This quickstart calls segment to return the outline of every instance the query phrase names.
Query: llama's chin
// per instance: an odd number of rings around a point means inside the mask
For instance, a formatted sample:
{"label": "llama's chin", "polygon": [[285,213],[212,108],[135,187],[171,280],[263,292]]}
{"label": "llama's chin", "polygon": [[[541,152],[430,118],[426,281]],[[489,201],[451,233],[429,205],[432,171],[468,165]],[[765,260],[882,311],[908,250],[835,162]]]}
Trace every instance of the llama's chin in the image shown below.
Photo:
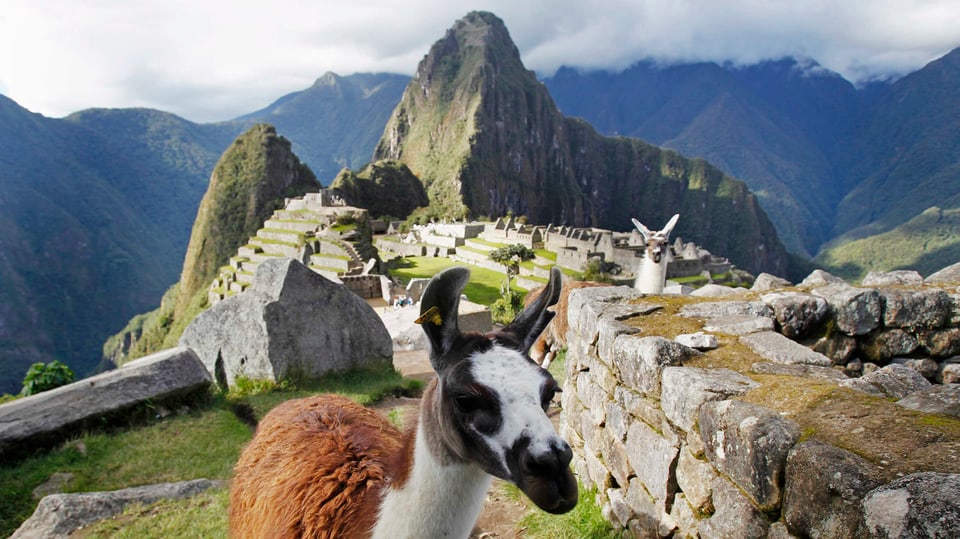
{"label": "llama's chin", "polygon": [[578,489],[576,479],[568,467],[560,477],[554,477],[526,476],[520,489],[541,509],[551,514],[562,514],[568,512],[576,506],[578,499]]}

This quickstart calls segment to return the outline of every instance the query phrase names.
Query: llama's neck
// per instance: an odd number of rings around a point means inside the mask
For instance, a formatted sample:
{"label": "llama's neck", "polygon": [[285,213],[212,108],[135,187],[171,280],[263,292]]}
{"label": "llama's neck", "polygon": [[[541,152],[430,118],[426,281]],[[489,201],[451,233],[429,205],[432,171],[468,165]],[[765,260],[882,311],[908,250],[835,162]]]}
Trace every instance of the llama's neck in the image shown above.
{"label": "llama's neck", "polygon": [[405,482],[397,487],[391,485],[386,489],[380,508],[380,514],[372,535],[374,539],[386,538],[467,537],[473,528],[482,508],[492,477],[472,463],[443,457],[434,453],[439,451],[433,437],[429,440],[425,429],[436,427],[429,422],[430,414],[421,413],[421,420],[417,426],[412,454],[413,463]]}
{"label": "llama's neck", "polygon": [[659,294],[663,292],[665,280],[667,263],[666,257],[663,257],[659,263],[653,261],[649,255],[640,260],[638,272],[635,282],[635,289],[644,293],[655,294]]}

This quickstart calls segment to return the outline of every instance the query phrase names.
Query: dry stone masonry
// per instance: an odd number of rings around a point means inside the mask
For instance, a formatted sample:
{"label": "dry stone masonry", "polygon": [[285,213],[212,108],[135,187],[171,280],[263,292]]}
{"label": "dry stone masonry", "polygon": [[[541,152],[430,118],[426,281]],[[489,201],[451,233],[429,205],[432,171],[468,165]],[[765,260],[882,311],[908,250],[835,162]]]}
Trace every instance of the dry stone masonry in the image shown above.
{"label": "dry stone masonry", "polygon": [[960,530],[960,389],[955,373],[960,347],[960,304],[956,280],[925,281],[913,272],[872,274],[857,288],[819,270],[798,286],[761,274],[752,288],[727,297],[645,296],[627,287],[585,288],[570,293],[566,384],[562,396],[561,430],[575,450],[574,467],[585,486],[595,488],[606,517],[636,537],[948,537]]}

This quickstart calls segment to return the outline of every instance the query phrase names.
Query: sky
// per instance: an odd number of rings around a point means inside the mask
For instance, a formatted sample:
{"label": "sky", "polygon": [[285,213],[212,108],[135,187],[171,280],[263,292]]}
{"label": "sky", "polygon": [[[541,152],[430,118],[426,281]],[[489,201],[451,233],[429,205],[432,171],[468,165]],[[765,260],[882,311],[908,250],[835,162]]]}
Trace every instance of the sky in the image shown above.
{"label": "sky", "polygon": [[257,0],[0,0],[0,92],[31,111],[57,118],[90,107],[146,107],[168,111],[198,123],[225,120],[263,108],[283,95],[308,88],[323,73],[391,72],[411,75],[430,47],[458,19],[474,9],[493,12],[505,22],[527,68],[547,77],[562,65],[588,69],[620,70],[643,58],[667,64],[700,61],[730,62],[741,65],[790,56],[813,60],[855,83],[905,75],[960,46],[960,0],[506,0],[465,2],[458,0]]}

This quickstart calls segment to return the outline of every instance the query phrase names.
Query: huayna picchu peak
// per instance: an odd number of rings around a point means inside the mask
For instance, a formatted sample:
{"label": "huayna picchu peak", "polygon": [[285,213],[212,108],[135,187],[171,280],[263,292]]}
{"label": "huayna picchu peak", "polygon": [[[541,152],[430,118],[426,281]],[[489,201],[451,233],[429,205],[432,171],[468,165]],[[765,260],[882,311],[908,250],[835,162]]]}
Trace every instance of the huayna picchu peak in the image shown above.
{"label": "huayna picchu peak", "polygon": [[632,138],[600,136],[586,121],[563,117],[546,89],[525,66],[502,21],[491,13],[473,12],[455,23],[424,57],[389,121],[373,157],[402,161],[424,182],[435,216],[456,219],[479,215],[525,215],[533,222],[628,230],[631,218],[639,215],[652,221],[664,221],[677,211],[685,216],[681,226],[683,235],[697,238],[710,250],[724,253],[747,271],[787,274],[788,256],[769,220],[745,185],[702,160],[691,160]]}

